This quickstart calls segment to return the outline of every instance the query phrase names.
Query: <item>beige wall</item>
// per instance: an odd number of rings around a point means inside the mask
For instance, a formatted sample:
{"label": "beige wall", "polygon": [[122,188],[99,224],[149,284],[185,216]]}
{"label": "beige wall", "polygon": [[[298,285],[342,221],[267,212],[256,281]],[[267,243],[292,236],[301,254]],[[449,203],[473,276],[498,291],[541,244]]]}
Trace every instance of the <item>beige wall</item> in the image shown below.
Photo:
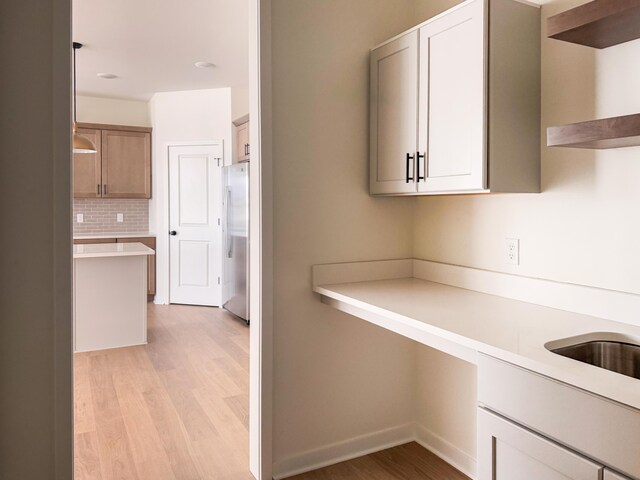
{"label": "beige wall", "polygon": [[411,254],[412,199],[372,198],[368,193],[368,68],[369,48],[411,26],[412,1],[377,0],[274,0],[272,12],[273,150],[274,231],[274,447],[275,475],[290,466],[293,457],[413,421],[414,348],[408,341],[321,304],[310,288],[310,266],[321,263],[405,257]]}
{"label": "beige wall", "polygon": [[233,121],[249,113],[249,88],[239,87],[231,87],[231,117]]}
{"label": "beige wall", "polygon": [[149,102],[108,98],[85,96],[78,95],[77,100],[77,122],[98,123],[133,126],[151,126]]}
{"label": "beige wall", "polygon": [[72,478],[71,291],[71,202],[70,181],[71,71],[70,4],[69,0],[24,0],[0,3],[0,123],[0,220],[3,230],[0,236],[0,478],[8,480],[68,480]]}
{"label": "beige wall", "polygon": [[[640,243],[640,223],[635,221],[640,200],[638,148],[603,151],[552,149],[542,146],[542,194],[536,195],[505,195],[426,197],[417,199],[414,214],[414,257],[539,278],[544,278],[636,293],[640,293],[640,257],[634,248]],[[640,112],[640,98],[637,87],[640,81],[640,71],[635,60],[640,53],[640,42],[633,42],[601,51],[547,39],[545,33],[546,17],[586,2],[582,0],[558,0],[546,2],[542,10],[542,124],[544,133],[547,126],[631,113]],[[447,418],[470,417],[474,405],[467,398],[476,394],[472,382],[475,368],[438,353],[422,353],[426,360],[418,363],[419,376],[423,382],[432,381],[431,385],[422,389],[418,401],[420,422],[468,454],[475,453],[475,429],[472,421],[462,430],[457,422],[443,422],[432,413],[446,411]],[[521,244],[521,266],[506,265],[502,260],[502,241],[508,237],[520,238]],[[418,20],[422,20],[457,3],[451,0],[416,0]],[[444,391],[459,387],[465,393],[445,402],[432,391]],[[445,377],[437,376],[436,372],[449,372]]]}

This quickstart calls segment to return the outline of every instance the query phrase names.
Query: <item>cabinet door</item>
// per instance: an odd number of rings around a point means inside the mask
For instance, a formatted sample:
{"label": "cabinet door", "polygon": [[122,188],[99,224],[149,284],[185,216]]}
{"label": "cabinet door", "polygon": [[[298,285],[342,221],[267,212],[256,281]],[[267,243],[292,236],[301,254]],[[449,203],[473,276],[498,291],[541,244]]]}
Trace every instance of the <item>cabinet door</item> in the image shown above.
{"label": "cabinet door", "polygon": [[250,156],[249,126],[249,122],[248,122],[237,127],[236,148],[236,157],[238,162],[245,161],[249,160]]}
{"label": "cabinet door", "polygon": [[483,409],[478,409],[478,480],[600,480],[603,468],[587,459],[523,428]]}
{"label": "cabinet door", "polygon": [[485,27],[484,0],[477,0],[432,21],[420,29],[420,79],[419,128],[420,176],[426,177],[418,185],[419,192],[449,192],[482,190],[486,188],[485,103],[486,94],[485,53]]}
{"label": "cabinet door", "polygon": [[99,130],[89,129],[78,129],[78,134],[92,141],[96,147],[97,151],[91,154],[85,153],[73,153],[73,194],[74,198],[99,198],[101,195],[101,135]]}
{"label": "cabinet door", "polygon": [[631,480],[631,479],[622,475],[605,468],[604,475],[604,480]]}
{"label": "cabinet door", "polygon": [[[148,286],[147,291],[148,295],[155,295],[156,291],[156,255],[150,255],[147,257],[148,265],[148,274],[147,278],[148,282]],[[139,242],[156,251],[156,237],[145,237],[143,238],[118,238],[116,243],[134,243]]]}
{"label": "cabinet door", "polygon": [[413,31],[371,52],[370,131],[370,194],[388,194],[413,193],[417,192],[415,180],[415,155],[417,146],[418,86],[418,31]]}
{"label": "cabinet door", "polygon": [[151,198],[151,137],[149,133],[143,132],[133,132],[109,130],[102,130],[102,181],[103,185],[102,198]]}

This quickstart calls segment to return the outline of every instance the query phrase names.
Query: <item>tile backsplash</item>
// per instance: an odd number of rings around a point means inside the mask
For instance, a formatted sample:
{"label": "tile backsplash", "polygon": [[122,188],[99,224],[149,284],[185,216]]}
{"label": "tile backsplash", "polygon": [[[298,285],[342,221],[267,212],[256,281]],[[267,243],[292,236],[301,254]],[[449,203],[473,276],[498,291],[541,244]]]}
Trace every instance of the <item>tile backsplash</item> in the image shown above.
{"label": "tile backsplash", "polygon": [[[108,233],[147,232],[149,228],[149,200],[143,199],[74,199],[73,206],[73,224],[74,234],[97,234]],[[84,223],[77,223],[77,214],[84,214]],[[117,222],[117,214],[123,214],[124,222]]]}

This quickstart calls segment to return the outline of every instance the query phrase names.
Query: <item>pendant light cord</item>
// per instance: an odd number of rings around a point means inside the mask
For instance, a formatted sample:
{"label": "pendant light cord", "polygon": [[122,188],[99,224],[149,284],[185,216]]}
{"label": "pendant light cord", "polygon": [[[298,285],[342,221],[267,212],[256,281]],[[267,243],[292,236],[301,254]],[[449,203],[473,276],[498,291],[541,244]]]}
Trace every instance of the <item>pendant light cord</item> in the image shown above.
{"label": "pendant light cord", "polygon": [[77,92],[76,94],[77,87],[77,83],[76,76],[77,78],[76,63],[76,52],[79,47],[80,49],[80,45],[73,41],[73,83],[74,105],[73,103],[74,109],[74,125],[77,120]]}

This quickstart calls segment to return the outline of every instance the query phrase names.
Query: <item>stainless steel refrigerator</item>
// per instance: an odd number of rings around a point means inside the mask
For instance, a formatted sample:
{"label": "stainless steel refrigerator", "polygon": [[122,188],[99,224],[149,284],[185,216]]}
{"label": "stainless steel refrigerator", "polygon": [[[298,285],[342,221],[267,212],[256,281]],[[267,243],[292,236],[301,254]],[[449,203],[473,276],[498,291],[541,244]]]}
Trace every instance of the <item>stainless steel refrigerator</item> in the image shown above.
{"label": "stainless steel refrigerator", "polygon": [[250,318],[249,309],[249,163],[239,163],[223,168],[225,185],[224,198],[224,240],[223,306],[225,309],[249,323]]}

